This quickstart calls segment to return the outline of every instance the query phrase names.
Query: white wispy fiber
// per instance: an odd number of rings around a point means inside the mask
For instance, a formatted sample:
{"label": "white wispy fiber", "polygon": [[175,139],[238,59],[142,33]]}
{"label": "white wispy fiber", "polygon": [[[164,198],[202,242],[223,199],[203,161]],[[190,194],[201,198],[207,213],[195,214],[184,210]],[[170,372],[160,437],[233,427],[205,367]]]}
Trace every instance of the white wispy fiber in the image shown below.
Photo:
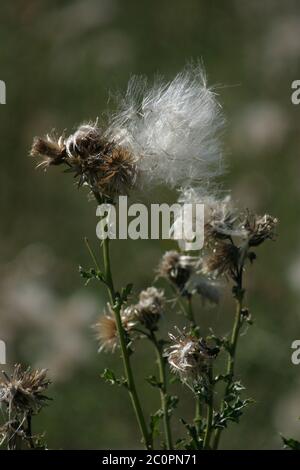
{"label": "white wispy fiber", "polygon": [[199,184],[222,173],[222,162],[219,135],[224,123],[221,107],[217,100],[215,92],[208,88],[204,71],[201,64],[188,66],[171,81],[167,82],[160,78],[156,79],[152,86],[148,86],[147,80],[142,77],[134,77],[130,80],[125,95],[118,98],[118,111],[112,116],[106,135],[108,139],[128,149],[136,159],[139,177],[141,184],[166,184],[172,187],[190,184]]}
{"label": "white wispy fiber", "polygon": [[[171,228],[171,236],[185,224],[183,232],[185,238],[177,242],[183,251],[188,251],[192,249],[191,239],[196,223],[197,211],[184,212],[185,205],[188,204],[194,205],[199,204],[204,204],[204,224],[202,224],[204,228],[204,242],[209,237],[213,236],[219,238],[224,238],[237,236],[240,237],[245,236],[245,229],[243,229],[239,220],[239,213],[233,205],[230,195],[220,196],[215,189],[210,190],[208,187],[198,188],[189,187],[180,189],[178,201],[183,207],[178,213]],[[201,226],[202,219],[196,225]]]}

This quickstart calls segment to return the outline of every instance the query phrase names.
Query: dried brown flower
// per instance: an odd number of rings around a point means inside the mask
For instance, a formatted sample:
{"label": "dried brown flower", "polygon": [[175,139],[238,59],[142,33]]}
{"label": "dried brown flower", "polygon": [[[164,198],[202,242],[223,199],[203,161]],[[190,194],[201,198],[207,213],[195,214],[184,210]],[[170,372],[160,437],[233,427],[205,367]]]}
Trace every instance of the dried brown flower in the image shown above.
{"label": "dried brown flower", "polygon": [[165,304],[165,299],[163,290],[160,290],[154,287],[150,287],[147,289],[140,292],[138,304],[135,306],[136,310],[136,317],[139,322],[143,325],[150,330],[156,329],[159,320],[163,312]]}
{"label": "dried brown flower", "polygon": [[219,351],[217,348],[210,348],[203,338],[198,338],[178,329],[178,335],[169,334],[172,343],[171,345],[165,354],[173,372],[179,375],[182,381],[187,382],[191,381],[194,382],[199,380],[207,371],[211,360],[215,358]]}
{"label": "dried brown flower", "polygon": [[167,279],[171,282],[176,285],[182,295],[187,295],[186,285],[190,277],[193,272],[196,265],[196,259],[190,256],[184,255],[174,250],[175,251],[167,251],[164,255],[162,259],[158,268],[158,275]]}
{"label": "dried brown flower", "polygon": [[5,403],[11,412],[23,414],[26,413],[34,414],[39,412],[42,407],[46,404],[48,397],[44,394],[51,382],[47,377],[47,372],[45,369],[39,370],[32,370],[29,368],[23,371],[20,364],[17,364],[14,369],[13,373],[10,377],[4,373],[5,380],[0,385],[0,403]]}
{"label": "dried brown flower", "polygon": [[48,136],[44,139],[35,137],[31,151],[32,156],[40,158],[42,162],[37,166],[46,169],[50,166],[63,164],[67,167],[66,172],[74,173],[74,177],[78,179],[78,186],[86,184],[90,187],[92,191],[111,198],[116,195],[127,194],[128,190],[133,186],[136,178],[136,167],[134,158],[130,152],[125,148],[111,141],[107,140],[100,128],[95,125],[86,124],[79,127],[75,133],[71,135],[66,139],[62,136],[58,139],[51,138]]}
{"label": "dried brown flower", "polygon": [[[101,315],[98,322],[94,326],[96,333],[96,338],[100,344],[98,351],[114,352],[117,347],[119,343],[117,327],[116,321],[112,310],[110,305],[108,305],[108,313]],[[130,331],[136,323],[135,319],[136,313],[135,309],[128,307],[121,310],[121,317],[123,328],[128,335]]]}
{"label": "dried brown flower", "polygon": [[57,139],[57,138],[47,135],[45,139],[38,137],[35,138],[31,149],[31,156],[38,158],[42,161],[36,166],[45,169],[52,165],[59,165],[63,163],[66,156],[66,148],[64,143],[64,139],[62,136]]}
{"label": "dried brown flower", "polygon": [[258,246],[266,240],[269,239],[274,240],[275,236],[275,230],[278,223],[278,219],[267,214],[263,216],[253,215],[248,214],[246,220],[244,224],[245,231],[247,232],[249,246]]}
{"label": "dried brown flower", "polygon": [[237,228],[238,215],[235,209],[233,208],[231,200],[229,196],[228,196],[223,199],[219,200],[212,198],[208,198],[204,200],[205,208],[205,242],[208,244],[213,243],[217,240],[229,239],[233,236],[241,235],[241,230]]}
{"label": "dried brown flower", "polygon": [[100,319],[94,326],[96,333],[96,338],[100,344],[98,351],[100,352],[104,350],[105,351],[109,351],[114,352],[118,344],[118,338],[117,327],[116,322],[113,316],[107,315],[101,315]]}
{"label": "dried brown flower", "polygon": [[239,248],[234,245],[230,243],[218,243],[215,247],[211,255],[207,257],[204,261],[203,266],[203,272],[207,274],[211,274],[215,276],[226,275],[230,277],[235,280],[237,277],[240,252]]}

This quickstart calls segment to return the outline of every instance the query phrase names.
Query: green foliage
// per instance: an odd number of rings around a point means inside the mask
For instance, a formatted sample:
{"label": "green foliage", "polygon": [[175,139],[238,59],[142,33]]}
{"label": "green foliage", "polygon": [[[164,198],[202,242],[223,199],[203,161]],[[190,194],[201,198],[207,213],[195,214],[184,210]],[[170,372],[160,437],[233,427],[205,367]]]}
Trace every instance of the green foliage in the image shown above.
{"label": "green foliage", "polygon": [[300,450],[300,442],[292,438],[286,438],[283,436],[281,436],[282,440],[284,444],[284,448],[292,450]]}
{"label": "green foliage", "polygon": [[162,383],[159,381],[158,380],[155,376],[151,375],[145,378],[145,380],[153,387],[161,388],[162,387]]}
{"label": "green foliage", "polygon": [[120,378],[120,379],[116,377],[114,372],[111,369],[105,368],[103,372],[100,376],[100,377],[104,379],[104,381],[110,384],[110,385],[114,385],[123,386],[127,388],[127,382],[125,378],[124,377]]}
{"label": "green foliage", "polygon": [[180,422],[185,426],[188,436],[188,438],[180,440],[179,442],[181,447],[183,445],[184,449],[189,450],[201,450],[203,447],[203,442],[201,438],[200,440],[196,426],[188,423],[183,419],[181,417]]}
{"label": "green foliage", "polygon": [[214,418],[214,427],[223,429],[227,427],[228,422],[233,422],[238,423],[241,416],[242,416],[244,408],[246,408],[249,404],[253,402],[253,400],[249,399],[242,400],[241,398],[237,397],[234,401],[230,402],[224,401],[224,407],[221,412],[217,412]]}
{"label": "green foliage", "polygon": [[99,270],[97,270],[93,268],[86,270],[79,266],[79,273],[82,278],[86,280],[85,285],[86,285],[93,279],[98,280],[105,283],[105,277],[103,273]]}
{"label": "green foliage", "polygon": [[176,408],[178,404],[179,400],[178,396],[174,395],[167,395],[167,412],[169,416],[171,415]]}
{"label": "green foliage", "polygon": [[152,441],[155,437],[158,437],[160,433],[160,423],[163,416],[163,411],[160,409],[153,414],[151,414],[150,419],[150,432],[152,437]]}
{"label": "green foliage", "polygon": [[133,284],[131,283],[129,283],[125,286],[127,287],[122,288],[120,298],[120,300],[122,304],[127,302],[128,298],[129,297],[131,293],[133,288]]}

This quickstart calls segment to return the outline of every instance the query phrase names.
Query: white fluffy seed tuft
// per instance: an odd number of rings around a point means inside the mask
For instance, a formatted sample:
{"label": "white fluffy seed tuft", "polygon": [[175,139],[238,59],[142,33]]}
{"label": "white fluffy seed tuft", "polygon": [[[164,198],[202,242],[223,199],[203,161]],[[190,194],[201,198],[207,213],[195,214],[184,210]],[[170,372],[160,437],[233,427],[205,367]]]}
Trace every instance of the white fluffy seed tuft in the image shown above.
{"label": "white fluffy seed tuft", "polygon": [[106,136],[120,145],[127,147],[137,159],[141,184],[166,184],[172,187],[191,184],[201,184],[223,172],[219,135],[224,123],[222,112],[214,91],[207,87],[206,78],[202,65],[189,65],[171,81],[167,82],[161,79],[155,80],[152,86],[148,87],[147,80],[141,77],[134,77],[130,80],[125,96],[119,98],[117,113],[111,118]]}

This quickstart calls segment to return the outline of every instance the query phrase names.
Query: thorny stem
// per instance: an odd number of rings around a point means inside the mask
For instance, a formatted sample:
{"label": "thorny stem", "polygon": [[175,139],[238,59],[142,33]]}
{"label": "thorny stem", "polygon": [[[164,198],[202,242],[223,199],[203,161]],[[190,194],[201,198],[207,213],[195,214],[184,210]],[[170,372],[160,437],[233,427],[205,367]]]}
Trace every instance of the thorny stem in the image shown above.
{"label": "thorny stem", "polygon": [[207,406],[207,415],[206,430],[204,438],[203,447],[206,450],[210,449],[210,440],[212,432],[213,418],[213,412],[214,408],[213,399],[213,377],[212,366],[210,366],[208,374],[209,380],[209,387],[210,385],[209,396]]}
{"label": "thorny stem", "polygon": [[143,438],[144,443],[147,449],[151,449],[152,447],[151,438],[147,428],[140,402],[137,392],[127,347],[126,340],[120,314],[121,305],[117,301],[116,293],[115,292],[111,270],[109,247],[109,239],[107,238],[103,240],[103,254],[106,284],[108,289],[111,303],[114,313],[119,337],[123,360],[128,389],[136,416]]}
{"label": "thorny stem", "polygon": [[[221,410],[222,412],[224,409],[224,402],[228,394],[232,383],[234,378],[235,365],[236,359],[236,353],[239,334],[242,323],[242,310],[244,294],[243,285],[243,262],[242,262],[238,273],[236,287],[235,295],[236,299],[236,309],[235,318],[232,331],[231,338],[229,346],[227,368],[226,373],[228,377],[228,381],[225,390],[224,398]],[[214,449],[217,450],[218,448],[222,431],[222,428],[218,428],[215,434],[214,445]]]}
{"label": "thorny stem", "polygon": [[172,451],[173,447],[170,424],[170,418],[168,410],[167,384],[166,377],[166,373],[165,360],[162,353],[162,349],[153,331],[151,331],[149,339],[151,340],[155,347],[157,355],[157,361],[159,370],[160,390],[161,401],[163,414],[164,427],[167,449]]}

